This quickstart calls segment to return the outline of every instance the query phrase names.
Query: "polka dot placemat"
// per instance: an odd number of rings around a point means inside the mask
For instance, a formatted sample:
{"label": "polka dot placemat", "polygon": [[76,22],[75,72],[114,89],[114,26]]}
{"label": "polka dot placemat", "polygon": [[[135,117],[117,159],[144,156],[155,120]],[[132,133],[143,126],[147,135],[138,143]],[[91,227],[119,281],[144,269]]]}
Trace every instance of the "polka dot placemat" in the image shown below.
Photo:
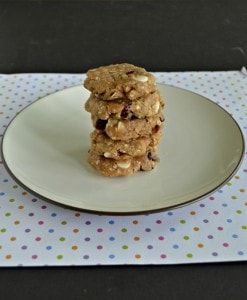
{"label": "polka dot placemat", "polygon": [[[233,178],[223,187],[210,196],[190,205],[178,209],[147,215],[125,216],[106,216],[83,213],[72,209],[66,209],[35,197],[16,183],[8,174],[1,160],[0,167],[0,266],[90,265],[131,264],[171,264],[205,262],[238,261],[247,259],[247,165],[245,152],[245,158],[240,168]],[[202,72],[154,73],[158,81],[190,90],[205,96],[216,102],[229,112],[236,120],[240,126],[246,139],[247,133],[247,77],[243,72],[237,71],[227,72]],[[82,84],[86,74],[27,74],[5,75],[1,74],[0,79],[0,133],[1,137],[9,122],[20,110],[33,101],[46,95],[68,87]]]}

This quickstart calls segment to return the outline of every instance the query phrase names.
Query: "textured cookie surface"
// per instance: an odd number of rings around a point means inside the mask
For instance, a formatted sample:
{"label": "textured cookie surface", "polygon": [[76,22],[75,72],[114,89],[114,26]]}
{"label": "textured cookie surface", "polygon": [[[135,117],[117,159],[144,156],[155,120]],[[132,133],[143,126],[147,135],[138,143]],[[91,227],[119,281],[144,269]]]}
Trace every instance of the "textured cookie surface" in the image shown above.
{"label": "textured cookie surface", "polygon": [[131,157],[140,156],[148,154],[152,157],[152,153],[156,152],[157,146],[161,138],[162,134],[162,130],[160,129],[155,133],[146,137],[141,137],[136,139],[132,139],[127,141],[115,140],[115,141],[111,139],[103,132],[96,130],[91,133],[91,149],[94,153],[107,158],[112,158],[116,160],[127,160]]}
{"label": "textured cookie surface", "polygon": [[164,103],[159,92],[157,91],[132,101],[127,98],[118,99],[110,101],[105,101],[98,98],[92,94],[91,95],[85,104],[85,109],[93,115],[101,119],[105,120],[109,118],[124,119],[129,119],[134,117],[139,118],[143,118],[152,116],[158,113],[159,110],[164,108]]}
{"label": "textured cookie surface", "polygon": [[90,150],[88,154],[88,162],[99,172],[104,175],[109,177],[124,176],[129,176],[139,171],[148,171],[153,169],[156,165],[158,161],[157,155],[153,155],[152,157],[148,155],[139,156],[137,157],[133,157],[128,160],[121,161],[117,161],[113,159],[100,156],[96,154]]}
{"label": "textured cookie surface", "polygon": [[134,100],[158,89],[157,88],[154,76],[146,71],[144,68],[137,67],[131,64],[123,63],[114,65],[104,66],[90,70],[86,73],[87,77],[84,82],[84,87],[93,93],[95,96],[104,100],[111,100],[119,98],[127,98],[131,100]]}
{"label": "textured cookie surface", "polygon": [[94,116],[91,116],[94,126],[96,129],[104,131],[112,140],[121,140],[125,141],[131,139],[140,137],[147,136],[156,132],[162,127],[162,123],[165,119],[160,111],[159,113],[151,117],[147,117],[142,119],[138,119],[138,118],[122,120],[110,118],[107,120],[103,120],[99,119]]}

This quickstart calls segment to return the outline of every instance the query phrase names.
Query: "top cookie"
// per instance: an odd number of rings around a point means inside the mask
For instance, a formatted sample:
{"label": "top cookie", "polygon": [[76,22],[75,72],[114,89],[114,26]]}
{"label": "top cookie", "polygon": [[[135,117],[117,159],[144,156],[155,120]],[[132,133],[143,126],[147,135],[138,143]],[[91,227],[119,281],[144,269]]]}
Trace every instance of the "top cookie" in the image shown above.
{"label": "top cookie", "polygon": [[84,82],[84,87],[90,91],[98,98],[105,100],[112,100],[120,98],[127,98],[131,100],[134,100],[150,93],[157,90],[157,88],[154,76],[146,71],[144,68],[137,67],[131,64],[123,63],[114,65],[104,66],[90,70],[86,73],[87,77]]}

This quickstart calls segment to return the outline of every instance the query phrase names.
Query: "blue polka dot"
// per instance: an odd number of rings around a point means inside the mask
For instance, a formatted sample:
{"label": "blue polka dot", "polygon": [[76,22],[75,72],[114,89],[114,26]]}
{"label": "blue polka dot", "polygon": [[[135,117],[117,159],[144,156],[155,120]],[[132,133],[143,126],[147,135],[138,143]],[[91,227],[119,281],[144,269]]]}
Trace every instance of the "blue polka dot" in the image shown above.
{"label": "blue polka dot", "polygon": [[229,223],[232,223],[232,219],[227,219],[228,224]]}
{"label": "blue polka dot", "polygon": [[114,220],[110,220],[109,223],[110,225],[111,223],[111,225],[115,223]]}
{"label": "blue polka dot", "polygon": [[168,214],[167,212],[168,216],[172,216],[173,214],[173,212],[168,212]]}
{"label": "blue polka dot", "polygon": [[53,233],[54,231],[54,229],[49,229],[48,231],[49,233]]}
{"label": "blue polka dot", "polygon": [[110,237],[109,238],[110,241],[114,241],[115,239],[116,238],[112,236]]}
{"label": "blue polka dot", "polygon": [[171,228],[170,229],[171,232],[175,232],[177,230],[173,227]]}
{"label": "blue polka dot", "polygon": [[56,217],[58,215],[56,213],[52,213],[51,215],[52,217]]}
{"label": "blue polka dot", "polygon": [[4,192],[0,192],[0,196],[2,196],[6,194]]}
{"label": "blue polka dot", "polygon": [[114,259],[115,257],[115,255],[114,254],[110,254],[109,257],[110,259]]}
{"label": "blue polka dot", "polygon": [[52,248],[52,246],[48,246],[47,245],[46,250],[51,250]]}
{"label": "blue polka dot", "polygon": [[233,234],[232,237],[234,238],[238,238],[238,235],[237,234]]}
{"label": "blue polka dot", "polygon": [[240,256],[244,255],[244,252],[242,251],[238,251],[238,255],[240,255]]}

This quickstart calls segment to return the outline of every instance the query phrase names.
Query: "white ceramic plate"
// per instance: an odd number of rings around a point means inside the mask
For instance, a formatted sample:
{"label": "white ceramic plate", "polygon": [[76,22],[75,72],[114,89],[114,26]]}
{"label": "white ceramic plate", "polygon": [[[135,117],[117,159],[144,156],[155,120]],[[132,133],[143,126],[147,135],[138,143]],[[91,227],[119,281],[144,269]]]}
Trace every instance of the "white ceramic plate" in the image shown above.
{"label": "white ceramic plate", "polygon": [[185,90],[160,84],[159,89],[164,96],[166,104],[164,137],[159,147],[160,162],[156,168],[149,172],[140,172],[133,176],[129,177],[108,178],[99,174],[87,163],[86,159],[90,141],[89,135],[93,128],[91,124],[90,114],[84,111],[84,104],[90,94],[82,86],[70,88],[45,97],[28,106],[13,119],[4,134],[2,145],[2,152],[5,165],[15,179],[35,194],[64,205],[93,212],[123,214],[152,212],[180,206],[202,198],[216,190],[230,179],[238,168],[242,160],[244,151],[244,140],[240,128],[231,116],[222,108],[208,99]]}

